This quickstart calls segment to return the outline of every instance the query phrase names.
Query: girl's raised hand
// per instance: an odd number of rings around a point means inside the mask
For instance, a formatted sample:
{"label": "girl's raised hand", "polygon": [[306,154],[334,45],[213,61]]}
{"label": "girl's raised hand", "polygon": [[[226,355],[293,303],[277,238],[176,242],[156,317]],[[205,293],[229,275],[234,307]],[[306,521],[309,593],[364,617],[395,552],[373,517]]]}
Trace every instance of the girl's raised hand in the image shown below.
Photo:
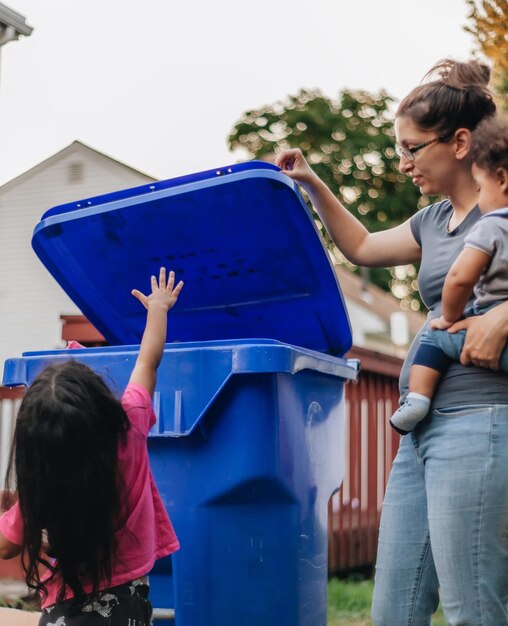
{"label": "girl's raised hand", "polygon": [[184,284],[182,280],[174,287],[175,275],[173,271],[170,271],[166,282],[166,269],[161,266],[158,282],[156,276],[151,276],[151,285],[152,293],[147,296],[138,290],[134,289],[131,293],[135,297],[143,304],[147,310],[152,307],[159,307],[168,311],[174,306]]}

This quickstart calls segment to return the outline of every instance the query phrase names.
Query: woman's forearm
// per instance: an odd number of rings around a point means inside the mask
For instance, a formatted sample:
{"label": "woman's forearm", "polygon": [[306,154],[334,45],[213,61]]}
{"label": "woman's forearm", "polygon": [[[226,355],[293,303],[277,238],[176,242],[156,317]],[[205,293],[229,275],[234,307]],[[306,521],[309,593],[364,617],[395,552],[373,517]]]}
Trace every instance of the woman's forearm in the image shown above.
{"label": "woman's forearm", "polygon": [[508,300],[491,309],[485,314],[488,320],[493,332],[506,341],[508,338]]}
{"label": "woman's forearm", "polygon": [[409,220],[396,227],[371,234],[361,223],[337,198],[325,184],[316,176],[312,183],[302,185],[306,191],[313,206],[330,236],[340,251],[354,264],[369,267],[384,267],[415,262],[420,259],[421,250],[412,233]]}
{"label": "woman's forearm", "polygon": [[310,167],[300,149],[288,149],[277,155],[275,162],[287,176],[300,185],[306,192],[313,206],[333,241],[346,258],[357,265],[372,267],[380,267],[404,264],[419,261],[422,252],[414,238],[408,221],[395,228],[371,234],[363,225],[339,200]]}
{"label": "woman's forearm", "polygon": [[311,203],[333,241],[345,256],[353,263],[362,264],[361,250],[369,234],[368,230],[348,211],[331,191],[317,176],[311,185],[303,185]]}

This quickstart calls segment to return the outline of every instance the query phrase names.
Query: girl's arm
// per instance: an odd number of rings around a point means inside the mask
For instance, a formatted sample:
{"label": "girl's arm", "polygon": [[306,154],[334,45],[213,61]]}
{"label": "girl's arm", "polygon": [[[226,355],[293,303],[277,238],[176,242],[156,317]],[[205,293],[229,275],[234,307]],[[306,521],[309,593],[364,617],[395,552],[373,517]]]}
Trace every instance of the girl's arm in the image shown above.
{"label": "girl's arm", "polygon": [[358,265],[376,267],[399,265],[418,261],[421,256],[421,249],[412,234],[409,221],[391,229],[371,234],[339,201],[330,190],[311,169],[299,149],[290,149],[278,154],[275,164],[281,168],[282,172],[294,180],[305,189],[313,206],[336,245],[350,261]]}
{"label": "girl's arm", "polygon": [[491,258],[487,253],[476,248],[465,247],[450,268],[443,285],[442,298],[442,316],[430,323],[432,328],[444,330],[450,328],[452,324],[461,318],[474,287]]}
{"label": "girl's arm", "polygon": [[15,492],[5,490],[0,493],[0,520],[0,559],[9,559],[13,558],[21,553],[22,547],[6,538],[4,533],[7,529],[10,535],[14,527],[17,531],[15,535],[20,536],[20,524],[19,505],[16,506],[17,496]]}
{"label": "girl's arm", "polygon": [[139,384],[145,388],[152,398],[155,389],[157,373],[157,369],[162,358],[167,334],[167,318],[168,312],[175,304],[183,285],[182,280],[174,287],[175,277],[174,272],[170,272],[166,283],[166,269],[161,267],[158,282],[155,276],[151,277],[152,294],[146,296],[136,289],[131,292],[147,309],[147,320],[137,359],[129,382]]}
{"label": "girl's arm", "polygon": [[13,558],[19,555],[22,551],[22,547],[9,541],[0,531],[0,558],[5,560]]}

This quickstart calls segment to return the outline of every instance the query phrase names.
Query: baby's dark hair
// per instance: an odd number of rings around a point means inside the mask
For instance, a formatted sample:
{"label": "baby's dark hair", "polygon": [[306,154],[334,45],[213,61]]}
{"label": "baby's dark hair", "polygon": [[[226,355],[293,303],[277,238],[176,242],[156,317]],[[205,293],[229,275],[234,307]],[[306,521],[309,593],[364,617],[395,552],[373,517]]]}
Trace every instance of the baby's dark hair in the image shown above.
{"label": "baby's dark hair", "polygon": [[[490,78],[490,67],[477,61],[459,62],[449,58],[440,61],[425,75],[424,80],[428,80],[411,91],[400,103],[396,113],[398,117],[408,116],[422,131],[434,131],[441,137],[451,137],[458,128],[466,128],[473,131],[480,121],[495,114],[496,106],[488,86]],[[429,80],[438,75],[437,79]]]}
{"label": "baby's dark hair", "polygon": [[487,119],[481,122],[472,134],[471,159],[479,167],[493,173],[499,168],[505,168],[508,172],[508,116],[495,116]]}
{"label": "baby's dark hair", "polygon": [[[59,601],[70,588],[77,599],[84,594],[83,582],[91,584],[93,591],[97,591],[100,582],[111,578],[112,560],[115,550],[114,534],[121,514],[121,483],[117,473],[117,445],[128,429],[128,420],[120,402],[113,395],[102,378],[85,365],[73,360],[47,366],[29,387],[21,404],[16,425],[9,471],[11,480],[14,465],[20,508],[24,524],[22,560],[28,586],[47,596],[47,591],[40,575],[40,565],[47,567],[62,580],[58,595]],[[45,548],[43,541],[45,534],[48,544]],[[56,557],[55,565],[48,557]]]}

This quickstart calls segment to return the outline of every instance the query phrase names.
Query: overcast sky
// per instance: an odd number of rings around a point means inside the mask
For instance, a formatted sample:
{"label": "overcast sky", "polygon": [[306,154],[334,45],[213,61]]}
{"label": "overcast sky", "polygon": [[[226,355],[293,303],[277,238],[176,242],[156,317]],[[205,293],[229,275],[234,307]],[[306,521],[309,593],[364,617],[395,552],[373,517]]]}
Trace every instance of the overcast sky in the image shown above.
{"label": "overcast sky", "polygon": [[402,98],[437,60],[449,55],[465,61],[475,47],[472,37],[463,31],[467,15],[467,0],[258,0],[251,2],[234,0],[13,0],[3,3],[25,16],[27,23],[34,28],[32,35],[2,47],[0,82],[0,185],[57,152],[76,139],[146,173],[162,179],[228,164],[237,160],[227,149],[226,137],[243,111],[283,99],[301,88],[319,88],[332,98],[345,88],[375,91],[383,88],[396,98]]}

